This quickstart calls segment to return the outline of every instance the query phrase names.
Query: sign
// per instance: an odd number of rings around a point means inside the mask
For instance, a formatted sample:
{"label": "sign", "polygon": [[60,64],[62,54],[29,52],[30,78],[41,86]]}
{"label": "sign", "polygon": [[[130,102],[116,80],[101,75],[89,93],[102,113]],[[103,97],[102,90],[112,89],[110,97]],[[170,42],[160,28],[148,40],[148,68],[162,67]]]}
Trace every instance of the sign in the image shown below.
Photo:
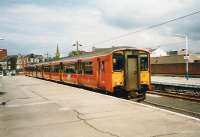
{"label": "sign", "polygon": [[189,56],[184,56],[184,60],[189,60]]}

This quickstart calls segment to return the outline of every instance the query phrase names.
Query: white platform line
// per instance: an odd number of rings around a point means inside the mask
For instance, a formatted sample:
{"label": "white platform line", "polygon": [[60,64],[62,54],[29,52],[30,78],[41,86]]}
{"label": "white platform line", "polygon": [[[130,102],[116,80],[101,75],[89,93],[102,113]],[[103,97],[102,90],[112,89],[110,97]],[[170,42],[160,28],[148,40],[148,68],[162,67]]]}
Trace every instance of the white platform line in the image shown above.
{"label": "white platform line", "polygon": [[7,105],[4,107],[17,107],[30,106],[38,105],[47,104],[54,103],[56,102],[47,101],[45,102],[41,102],[33,103],[23,104],[19,104]]}
{"label": "white platform line", "polygon": [[[134,102],[129,101],[129,102],[134,103],[147,107],[159,110],[165,112],[180,116],[194,120],[198,121],[199,123],[200,121],[200,119],[194,117],[179,113],[164,109],[152,106],[145,104]],[[127,101],[129,100],[125,100],[123,101]]]}

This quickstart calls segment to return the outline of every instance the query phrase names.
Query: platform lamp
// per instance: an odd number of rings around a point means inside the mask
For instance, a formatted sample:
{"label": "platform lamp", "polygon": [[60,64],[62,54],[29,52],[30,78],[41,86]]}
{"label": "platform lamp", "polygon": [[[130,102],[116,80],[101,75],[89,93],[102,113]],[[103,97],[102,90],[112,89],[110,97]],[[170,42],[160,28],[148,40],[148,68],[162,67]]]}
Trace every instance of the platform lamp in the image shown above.
{"label": "platform lamp", "polygon": [[188,41],[188,35],[182,34],[176,34],[177,37],[185,38],[185,51],[186,49],[185,53],[186,53],[184,57],[186,65],[186,71],[185,76],[186,80],[189,80],[189,68],[188,70],[189,66],[188,67],[189,63],[189,54]]}
{"label": "platform lamp", "polygon": [[71,46],[76,46],[76,49],[78,53],[79,51],[79,46],[83,46],[80,44],[79,44],[78,40],[76,43]]}
{"label": "platform lamp", "polygon": [[4,40],[5,39],[0,37],[0,40]]}

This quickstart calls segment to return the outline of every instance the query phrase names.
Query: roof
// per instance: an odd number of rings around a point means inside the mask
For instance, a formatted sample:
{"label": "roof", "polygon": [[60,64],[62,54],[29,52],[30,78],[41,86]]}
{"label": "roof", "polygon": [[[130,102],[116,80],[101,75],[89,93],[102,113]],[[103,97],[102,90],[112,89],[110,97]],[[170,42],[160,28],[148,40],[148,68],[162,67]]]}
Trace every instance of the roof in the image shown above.
{"label": "roof", "polygon": [[110,54],[114,52],[114,51],[125,50],[141,50],[147,52],[148,52],[147,50],[143,49],[141,49],[133,47],[114,47],[110,48],[104,48],[104,50],[99,50],[91,52],[87,52],[78,56],[70,57],[66,57],[62,58],[59,60],[55,61],[51,61],[37,64],[36,65],[42,64],[43,65],[48,65],[49,63],[56,64],[60,63],[62,61],[71,60],[84,58],[88,58],[97,56],[101,56]]}
{"label": "roof", "polygon": [[32,53],[27,55],[24,57],[37,58],[42,58],[44,56],[40,55],[37,55]]}
{"label": "roof", "polygon": [[[151,64],[174,64],[181,63],[185,63],[184,55],[172,55],[168,56],[155,57],[151,57]],[[200,60],[200,57],[196,56],[198,55],[191,54],[189,57],[189,63],[193,63],[192,62]]]}
{"label": "roof", "polygon": [[71,60],[79,58],[86,58],[98,56],[106,55],[111,53],[115,51],[124,50],[142,50],[148,52],[148,51],[144,49],[140,49],[133,47],[113,47],[111,48],[104,48],[104,50],[99,50],[91,52],[88,52],[84,54],[78,55],[80,56],[68,57],[63,58],[59,61],[70,60]]}

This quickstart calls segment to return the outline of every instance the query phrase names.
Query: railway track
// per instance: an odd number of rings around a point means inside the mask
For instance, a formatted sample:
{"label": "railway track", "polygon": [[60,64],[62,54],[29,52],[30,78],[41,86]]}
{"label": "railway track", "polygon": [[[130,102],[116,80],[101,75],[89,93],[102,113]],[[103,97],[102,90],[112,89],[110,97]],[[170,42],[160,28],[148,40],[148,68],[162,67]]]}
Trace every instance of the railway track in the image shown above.
{"label": "railway track", "polygon": [[166,105],[160,104],[159,102],[159,104],[154,102],[143,100],[145,101],[143,101],[140,103],[146,104],[160,108],[168,110],[179,113],[183,114],[197,118],[199,118],[200,120],[200,113],[195,112],[184,109],[178,108],[174,106],[174,107]]}
{"label": "railway track", "polygon": [[157,84],[152,84],[152,91],[150,91],[147,93],[154,94],[155,94],[163,96],[167,96],[171,97],[184,99],[193,101],[200,102],[200,87],[196,86],[197,87],[193,86],[188,86],[187,88],[187,85],[180,86],[179,84],[179,86],[175,85],[171,85]]}
{"label": "railway track", "polygon": [[[153,94],[155,95],[164,96],[173,101],[175,99],[187,100],[190,102],[196,102],[196,104],[200,103],[200,93],[199,88],[193,87],[183,87],[172,85],[174,86],[168,85],[153,85],[153,91],[148,91],[147,94]],[[157,101],[150,100],[147,99],[141,102],[142,103],[147,104],[153,106],[168,110],[179,113],[194,117],[200,119],[200,112],[194,109],[189,109],[186,107],[181,107],[174,104],[170,104]],[[156,100],[156,98],[154,99]],[[167,99],[166,101],[168,101]]]}
{"label": "railway track", "polygon": [[149,91],[146,93],[153,94],[154,94],[162,96],[166,96],[170,97],[183,99],[188,100],[195,101],[196,102],[200,102],[200,97],[193,96],[189,96],[184,94],[178,94],[175,92],[170,92],[162,91],[164,92],[160,91]]}

